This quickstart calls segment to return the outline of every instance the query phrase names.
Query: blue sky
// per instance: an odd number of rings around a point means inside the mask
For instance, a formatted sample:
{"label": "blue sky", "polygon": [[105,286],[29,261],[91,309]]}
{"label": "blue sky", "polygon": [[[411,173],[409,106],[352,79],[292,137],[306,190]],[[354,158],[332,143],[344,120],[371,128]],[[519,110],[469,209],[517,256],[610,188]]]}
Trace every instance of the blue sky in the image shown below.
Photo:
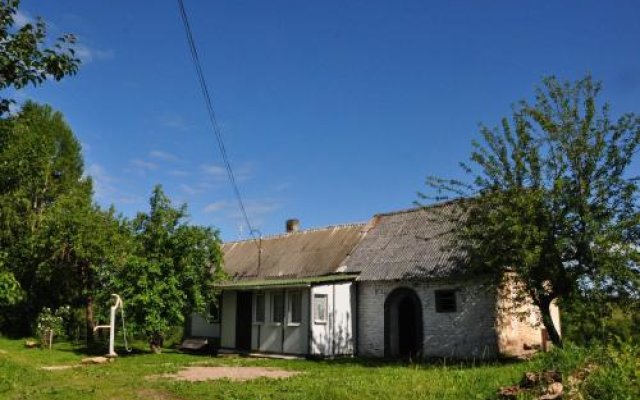
{"label": "blue sky", "polygon": [[[574,80],[589,72],[605,83],[603,98],[610,102],[614,112],[640,111],[640,23],[640,3],[633,1],[348,1],[223,1],[185,0],[226,144],[252,221],[265,235],[283,231],[285,218],[298,217],[305,228],[368,220],[373,213],[411,207],[427,175],[460,177],[458,162],[467,159],[479,122],[493,125],[510,112],[511,103],[530,96],[544,74]],[[17,98],[49,103],[64,114],[83,145],[87,171],[96,181],[96,199],[103,205],[113,204],[128,217],[147,208],[147,199],[154,184],[161,183],[175,202],[188,202],[192,222],[218,227],[225,240],[239,239],[241,221],[204,108],[175,1],[49,1],[23,0],[21,21],[40,15],[51,24],[51,33],[73,32],[80,38],[79,51],[85,62],[77,76],[20,92]]]}

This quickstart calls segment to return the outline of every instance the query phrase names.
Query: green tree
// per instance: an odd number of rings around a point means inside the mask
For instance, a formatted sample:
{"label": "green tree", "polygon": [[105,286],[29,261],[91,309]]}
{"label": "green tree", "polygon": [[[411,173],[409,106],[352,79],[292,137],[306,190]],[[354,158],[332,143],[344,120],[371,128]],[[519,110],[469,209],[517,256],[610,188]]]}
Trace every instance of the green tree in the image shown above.
{"label": "green tree", "polygon": [[[38,293],[47,300],[47,304],[71,304],[85,307],[87,344],[93,343],[95,322],[94,309],[94,301],[101,287],[100,282],[101,276],[110,272],[116,265],[124,265],[132,249],[131,232],[121,219],[116,216],[113,208],[105,212],[92,203],[90,185],[87,184],[61,196],[46,214],[43,224],[37,235],[36,241],[44,253],[38,268]],[[52,292],[49,288],[55,288]]]}
{"label": "green tree", "polygon": [[7,306],[11,306],[19,302],[22,298],[22,289],[14,274],[6,269],[5,264],[6,253],[0,253],[0,307]]}
{"label": "green tree", "polygon": [[50,257],[38,241],[39,233],[47,214],[61,197],[69,193],[90,192],[90,181],[83,177],[83,163],[79,144],[60,113],[53,111],[50,107],[27,102],[19,113],[8,118],[0,120],[0,250],[3,254],[2,260],[4,275],[8,280],[12,276],[25,293],[20,308],[15,311],[18,316],[15,327],[21,324],[22,333],[27,333],[33,320],[42,307],[49,298],[50,287],[42,292],[43,286],[38,283],[40,264]]}
{"label": "green tree", "polygon": [[[5,90],[11,88],[20,89],[30,84],[38,85],[49,79],[61,80],[65,76],[72,75],[77,72],[80,61],[76,57],[72,46],[75,42],[75,37],[69,33],[56,39],[52,47],[46,47],[47,34],[45,22],[39,17],[35,23],[28,23],[21,27],[15,27],[15,18],[20,4],[20,0],[0,0],[0,90]],[[14,100],[1,96],[0,101],[0,115],[7,112]]]}
{"label": "green tree", "polygon": [[550,305],[555,301],[572,301],[578,298],[592,302],[610,299],[638,299],[640,284],[640,246],[640,219],[637,181],[627,173],[640,143],[640,119],[632,114],[625,114],[615,121],[611,119],[608,105],[599,106],[597,99],[602,86],[588,77],[575,82],[561,82],[552,77],[544,79],[543,86],[536,91],[535,103],[522,101],[515,107],[511,120],[504,118],[500,126],[493,129],[481,127],[482,143],[475,142],[470,165],[463,164],[465,171],[473,177],[473,183],[430,177],[426,182],[439,196],[463,196],[471,199],[459,202],[458,213],[452,217],[457,221],[455,245],[464,249],[465,261],[477,271],[494,273],[497,278],[509,271],[514,271],[522,282],[519,301],[530,298],[540,311],[543,323],[554,343],[561,346],[562,340],[550,316]]}
{"label": "green tree", "polygon": [[218,233],[210,228],[195,226],[191,226],[186,223],[187,211],[185,205],[175,208],[160,186],[156,186],[150,199],[150,212],[138,214],[131,224],[136,243],[136,251],[127,264],[110,275],[110,281],[105,287],[120,294],[123,298],[129,322],[134,326],[136,331],[147,335],[152,350],[157,352],[161,349],[164,337],[169,327],[183,325],[187,314],[196,311],[203,312],[207,303],[213,300],[211,286],[220,270],[222,258]]}

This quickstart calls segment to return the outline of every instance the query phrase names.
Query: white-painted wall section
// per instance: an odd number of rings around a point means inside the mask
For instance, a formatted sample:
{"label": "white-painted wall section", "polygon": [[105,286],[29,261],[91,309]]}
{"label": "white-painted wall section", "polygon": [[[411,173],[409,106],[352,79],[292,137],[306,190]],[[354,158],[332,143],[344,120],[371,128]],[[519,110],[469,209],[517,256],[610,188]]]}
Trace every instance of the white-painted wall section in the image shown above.
{"label": "white-painted wall section", "polygon": [[236,292],[232,291],[224,291],[222,295],[221,331],[221,347],[226,348],[235,348],[236,307]]}
{"label": "white-painted wall section", "polygon": [[206,318],[199,314],[193,313],[191,316],[191,327],[190,332],[191,336],[203,337],[220,338],[220,323],[210,323]]}
{"label": "white-painted wall section", "polygon": [[[354,329],[354,285],[350,282],[312,286],[311,292],[311,344],[310,349],[312,355],[323,356],[327,357],[337,355],[352,355],[354,351],[354,339],[353,335]],[[325,309],[325,314],[321,315],[321,309]]]}

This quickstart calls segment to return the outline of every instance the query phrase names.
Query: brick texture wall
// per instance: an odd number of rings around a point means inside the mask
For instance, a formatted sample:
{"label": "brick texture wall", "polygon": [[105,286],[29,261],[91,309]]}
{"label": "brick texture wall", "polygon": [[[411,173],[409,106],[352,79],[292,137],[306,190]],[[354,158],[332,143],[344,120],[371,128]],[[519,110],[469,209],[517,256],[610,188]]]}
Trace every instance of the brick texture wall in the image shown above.
{"label": "brick texture wall", "polygon": [[[457,283],[395,282],[384,281],[380,282],[358,282],[358,355],[368,357],[384,357],[384,306],[386,298],[394,289],[402,287],[413,289],[420,299],[423,313],[423,357],[487,358],[496,357],[498,353],[498,340],[495,327],[496,323],[496,292],[485,285],[474,283]],[[434,291],[439,289],[452,289],[456,291],[457,313],[436,313]]]}

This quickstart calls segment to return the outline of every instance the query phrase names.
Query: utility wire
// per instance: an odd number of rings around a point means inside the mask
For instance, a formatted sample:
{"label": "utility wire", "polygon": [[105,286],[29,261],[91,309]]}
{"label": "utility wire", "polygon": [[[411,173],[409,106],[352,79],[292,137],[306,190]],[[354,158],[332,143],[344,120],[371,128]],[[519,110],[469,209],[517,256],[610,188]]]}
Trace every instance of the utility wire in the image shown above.
{"label": "utility wire", "polygon": [[179,10],[186,34],[190,52],[196,71],[197,76],[209,117],[210,122],[212,126],[228,177],[231,184],[243,218],[248,228],[250,234],[257,245],[257,240],[254,234],[255,229],[251,225],[232,167],[228,157],[221,130],[214,111],[211,98],[201,65],[196,47],[194,37],[189,22],[188,16],[185,9],[183,0],[178,0]]}

